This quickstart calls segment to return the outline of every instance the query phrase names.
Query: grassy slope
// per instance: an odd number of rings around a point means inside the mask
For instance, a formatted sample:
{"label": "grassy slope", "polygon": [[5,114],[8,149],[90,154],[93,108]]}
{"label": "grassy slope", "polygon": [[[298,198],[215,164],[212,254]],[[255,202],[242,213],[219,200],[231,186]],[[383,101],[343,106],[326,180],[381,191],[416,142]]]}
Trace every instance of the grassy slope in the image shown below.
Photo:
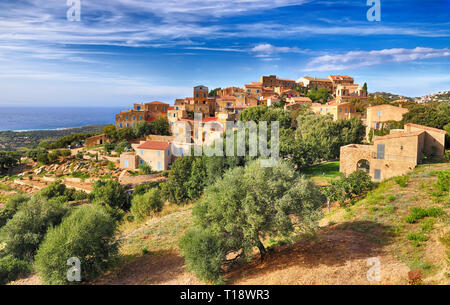
{"label": "grassy slope", "polygon": [[[450,196],[448,192],[440,192],[435,185],[438,170],[450,169],[450,164],[431,164],[419,166],[404,179],[395,178],[383,182],[365,198],[353,206],[346,208],[340,208],[323,219],[332,223],[344,223],[367,222],[377,224],[389,229],[381,236],[370,226],[359,225],[351,228],[356,231],[364,232],[368,238],[382,244],[386,244],[386,249],[413,270],[422,269],[424,282],[432,284],[449,283],[450,275],[449,265],[450,261],[450,235]],[[446,214],[439,217],[425,217],[412,224],[405,221],[405,217],[409,215],[412,207],[420,207],[424,208],[437,207],[443,209]],[[406,182],[406,186],[401,186],[402,182]]]}
{"label": "grassy slope", "polygon": [[[365,275],[367,271],[366,260],[371,257],[381,257],[384,280],[380,284],[407,284],[407,274],[409,270],[422,269],[425,283],[449,283],[449,269],[446,251],[450,252],[450,224],[448,216],[424,218],[411,225],[403,220],[410,212],[410,208],[415,206],[428,207],[434,206],[441,207],[450,215],[449,194],[438,194],[434,186],[436,179],[437,171],[450,168],[449,164],[421,165],[408,175],[409,180],[404,188],[393,179],[383,182],[364,199],[352,206],[345,208],[337,207],[321,221],[321,228],[313,240],[300,240],[293,245],[278,245],[274,242],[273,252],[263,264],[256,260],[230,272],[227,276],[230,284],[368,284]],[[180,208],[169,206],[163,212],[167,215],[151,218],[140,224],[128,223],[122,226],[120,235],[121,247],[120,251],[121,259],[113,270],[94,283],[101,284],[201,284],[192,274],[185,273],[183,260],[178,251],[177,241],[191,225],[191,206]],[[335,178],[331,169],[336,168],[336,163],[320,165],[307,173],[312,178],[322,180],[324,168],[327,176]],[[418,243],[407,239],[409,233],[422,233],[428,240]]]}

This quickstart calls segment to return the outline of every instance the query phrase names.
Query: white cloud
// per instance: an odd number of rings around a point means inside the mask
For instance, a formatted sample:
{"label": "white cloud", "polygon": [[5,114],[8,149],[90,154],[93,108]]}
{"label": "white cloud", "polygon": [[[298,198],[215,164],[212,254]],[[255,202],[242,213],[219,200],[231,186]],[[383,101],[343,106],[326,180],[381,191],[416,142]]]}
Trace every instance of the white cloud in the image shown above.
{"label": "white cloud", "polygon": [[421,47],[417,47],[413,49],[398,48],[367,51],[352,51],[342,54],[336,54],[320,56],[315,58],[309,63],[304,71],[331,71],[352,69],[360,67],[378,65],[388,63],[396,63],[443,57],[450,57],[450,49],[446,48],[442,49],[438,49]]}
{"label": "white cloud", "polygon": [[268,54],[287,53],[301,53],[306,52],[296,47],[278,47],[267,43],[263,43],[257,45],[250,50],[254,52],[262,54]]}

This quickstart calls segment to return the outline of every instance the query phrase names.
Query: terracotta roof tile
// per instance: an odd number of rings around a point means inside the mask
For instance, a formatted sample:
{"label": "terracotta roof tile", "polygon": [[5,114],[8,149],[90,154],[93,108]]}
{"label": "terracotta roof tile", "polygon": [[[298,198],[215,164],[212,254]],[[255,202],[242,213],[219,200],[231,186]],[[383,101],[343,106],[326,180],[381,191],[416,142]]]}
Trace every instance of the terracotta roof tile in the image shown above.
{"label": "terracotta roof tile", "polygon": [[140,149],[159,150],[164,150],[168,148],[169,148],[170,144],[169,142],[155,141],[147,141],[136,148]]}

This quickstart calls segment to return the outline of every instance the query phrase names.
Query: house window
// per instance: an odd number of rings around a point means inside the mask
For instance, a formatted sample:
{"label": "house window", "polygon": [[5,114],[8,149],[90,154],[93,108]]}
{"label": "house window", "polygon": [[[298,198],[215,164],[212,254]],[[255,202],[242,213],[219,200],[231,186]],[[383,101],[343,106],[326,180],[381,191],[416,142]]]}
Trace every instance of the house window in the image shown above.
{"label": "house window", "polygon": [[375,169],[374,172],[374,179],[376,180],[380,180],[381,178],[381,170],[379,169]]}
{"label": "house window", "polygon": [[142,118],[144,117],[140,116],[140,120],[144,119]]}
{"label": "house window", "polygon": [[134,116],[132,118],[134,121],[136,117]]}
{"label": "house window", "polygon": [[348,111],[348,109],[347,108],[344,109],[345,111],[346,114]]}
{"label": "house window", "polygon": [[140,155],[143,156],[144,154],[144,150],[142,148],[140,151]]}
{"label": "house window", "polygon": [[141,166],[144,162],[143,160],[140,160],[140,161]]}
{"label": "house window", "polygon": [[140,110],[142,108],[139,106],[137,106],[137,110]]}
{"label": "house window", "polygon": [[125,160],[124,165],[125,168],[129,168],[129,161],[127,160]]}
{"label": "house window", "polygon": [[383,159],[381,160],[385,159],[385,144],[378,144],[377,147],[377,159]]}
{"label": "house window", "polygon": [[126,116],[126,120],[130,119],[128,118],[130,117]]}
{"label": "house window", "polygon": [[382,111],[378,111],[377,113],[378,117],[381,117],[382,115]]}
{"label": "house window", "polygon": [[375,131],[377,128],[377,123],[375,121],[374,126]]}
{"label": "house window", "polygon": [[130,124],[126,123],[126,127],[129,127],[129,125]]}
{"label": "house window", "polygon": [[161,162],[158,162],[157,165],[157,169],[160,170],[161,170]]}
{"label": "house window", "polygon": [[119,125],[120,129],[122,127],[122,123],[120,123]]}
{"label": "house window", "polygon": [[157,151],[157,156],[160,157],[161,155],[161,151]]}

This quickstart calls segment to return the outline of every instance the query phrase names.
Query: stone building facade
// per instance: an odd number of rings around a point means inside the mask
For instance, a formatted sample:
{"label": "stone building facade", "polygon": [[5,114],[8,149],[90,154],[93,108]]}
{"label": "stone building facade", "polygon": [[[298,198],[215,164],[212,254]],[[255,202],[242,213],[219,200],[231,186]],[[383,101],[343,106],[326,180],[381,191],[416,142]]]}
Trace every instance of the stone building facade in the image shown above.
{"label": "stone building facade", "polygon": [[393,177],[403,175],[413,170],[422,160],[424,154],[442,157],[445,145],[445,131],[416,124],[406,124],[404,129],[400,130],[391,130],[391,134],[380,137],[375,137],[372,145],[363,145],[351,144],[340,148],[340,171],[347,176],[353,172],[359,170],[365,171],[371,176],[373,181],[379,181]]}

